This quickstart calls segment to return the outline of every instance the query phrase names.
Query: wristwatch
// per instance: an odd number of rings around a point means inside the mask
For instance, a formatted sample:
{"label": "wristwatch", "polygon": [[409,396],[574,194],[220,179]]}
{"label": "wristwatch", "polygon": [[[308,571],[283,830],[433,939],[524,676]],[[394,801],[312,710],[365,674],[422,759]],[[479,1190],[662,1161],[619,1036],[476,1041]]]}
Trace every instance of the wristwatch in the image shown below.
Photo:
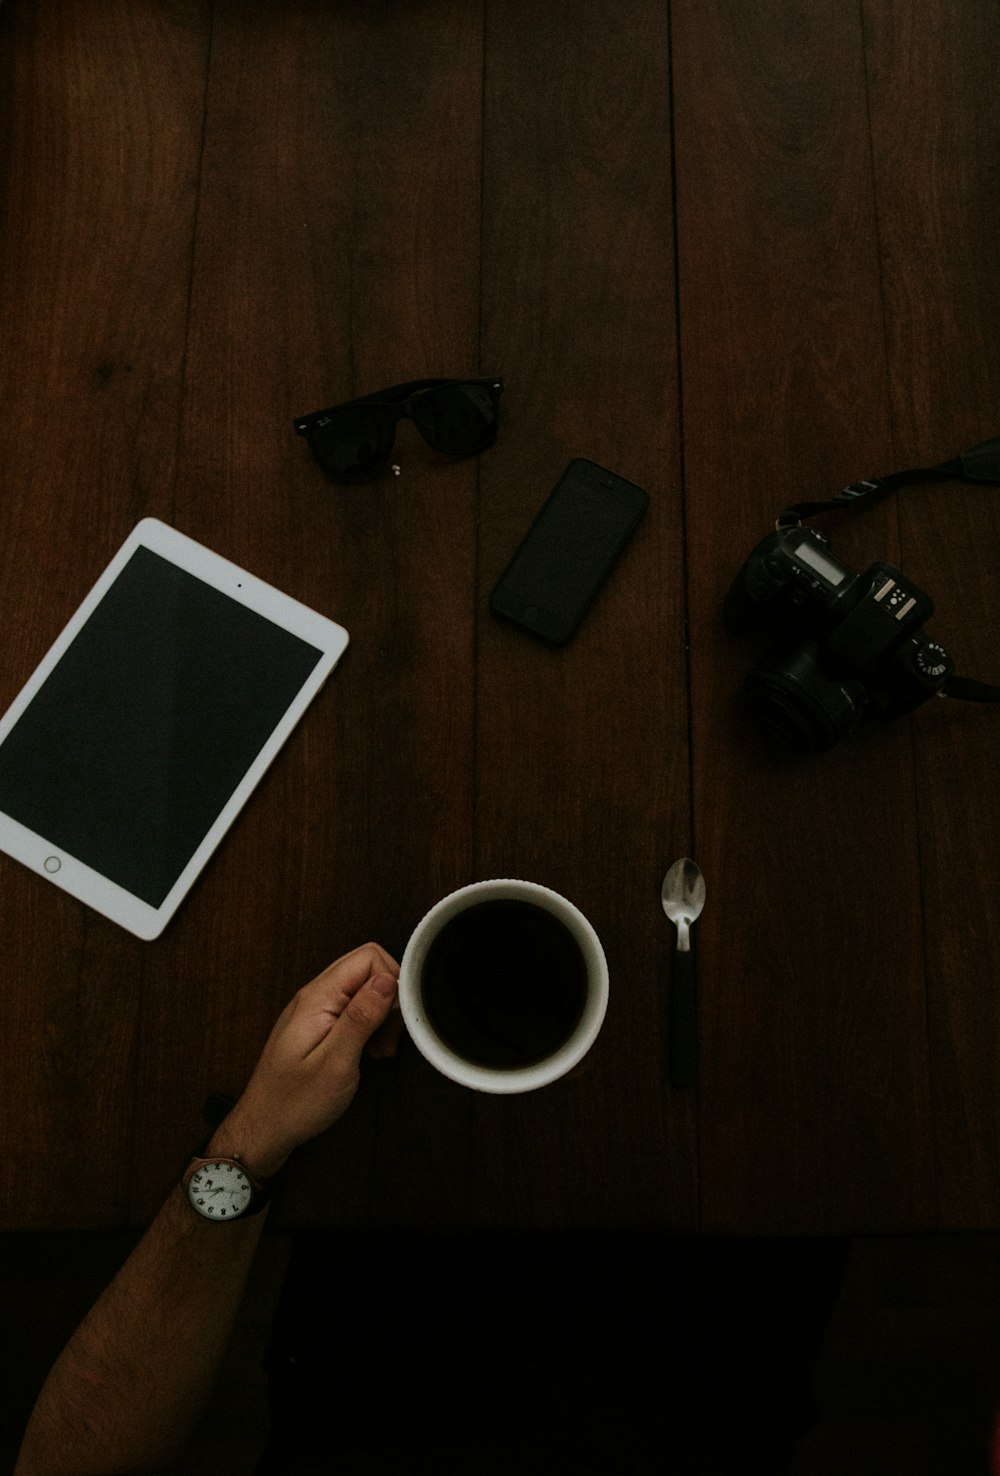
{"label": "wristwatch", "polygon": [[183,1175],[181,1183],[192,1206],[198,1214],[211,1221],[230,1221],[259,1213],[270,1201],[270,1190],[267,1184],[258,1182],[237,1156],[195,1157],[190,1161]]}

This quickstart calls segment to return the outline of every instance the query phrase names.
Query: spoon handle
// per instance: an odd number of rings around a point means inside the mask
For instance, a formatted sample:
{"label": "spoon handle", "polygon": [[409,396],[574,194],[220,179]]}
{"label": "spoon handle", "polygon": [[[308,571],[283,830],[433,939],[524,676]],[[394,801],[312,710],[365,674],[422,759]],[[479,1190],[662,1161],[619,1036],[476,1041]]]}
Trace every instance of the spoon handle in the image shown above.
{"label": "spoon handle", "polygon": [[697,1048],[698,1044],[695,960],[693,951],[689,949],[684,951],[675,949],[669,989],[668,1028],[668,1078],[671,1088],[685,1089],[694,1086],[697,1073]]}

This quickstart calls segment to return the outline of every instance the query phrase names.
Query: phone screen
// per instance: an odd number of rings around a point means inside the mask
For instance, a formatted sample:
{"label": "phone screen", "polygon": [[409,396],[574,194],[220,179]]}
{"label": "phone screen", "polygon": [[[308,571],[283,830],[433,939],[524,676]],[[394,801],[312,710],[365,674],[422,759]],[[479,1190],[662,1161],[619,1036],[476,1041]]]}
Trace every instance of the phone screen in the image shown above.
{"label": "phone screen", "polygon": [[551,641],[562,642],[571,635],[600,588],[649,502],[644,490],[588,460],[572,462],[553,491],[495,589],[490,603],[493,610]]}

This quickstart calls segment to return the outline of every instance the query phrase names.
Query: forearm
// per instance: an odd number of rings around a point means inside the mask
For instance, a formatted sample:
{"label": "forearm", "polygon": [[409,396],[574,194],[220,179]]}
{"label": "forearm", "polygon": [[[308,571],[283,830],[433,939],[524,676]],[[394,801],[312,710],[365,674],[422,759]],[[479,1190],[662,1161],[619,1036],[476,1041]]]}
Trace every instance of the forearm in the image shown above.
{"label": "forearm", "polygon": [[[14,1476],[119,1476],[164,1471],[180,1461],[206,1403],[236,1317],[267,1211],[227,1221],[204,1219],[177,1188],[124,1267],[78,1329],[50,1373],[29,1423]],[[343,956],[292,998],[275,1025],[245,1092],[205,1149],[205,1156],[238,1158],[259,1183],[273,1178],[296,1147],[330,1127],[347,1109],[359,1084],[361,1051],[380,1035],[379,1055],[394,1054],[402,1026],[401,1015],[390,1021],[400,966],[377,945],[370,943]]]}
{"label": "forearm", "polygon": [[210,1394],[240,1303],[268,1210],[226,1225],[211,1223],[195,1213],[181,1187],[175,1189],[138,1246],[74,1334],[48,1376],[29,1423],[14,1476],[100,1476],[170,1469],[181,1458]]}

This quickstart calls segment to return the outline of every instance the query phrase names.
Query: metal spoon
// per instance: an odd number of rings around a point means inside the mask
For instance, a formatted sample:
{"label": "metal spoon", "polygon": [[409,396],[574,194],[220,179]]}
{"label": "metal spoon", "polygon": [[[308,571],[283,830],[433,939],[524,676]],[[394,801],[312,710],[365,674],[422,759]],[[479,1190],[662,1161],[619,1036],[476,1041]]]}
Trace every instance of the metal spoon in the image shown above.
{"label": "metal spoon", "polygon": [[668,1018],[668,1077],[671,1087],[684,1088],[694,1085],[697,1072],[697,1002],[694,958],[691,948],[690,928],[700,915],[705,901],[705,884],[703,875],[697,864],[689,858],[681,858],[670,867],[662,883],[661,901],[665,915],[677,926],[677,941],[670,984]]}

